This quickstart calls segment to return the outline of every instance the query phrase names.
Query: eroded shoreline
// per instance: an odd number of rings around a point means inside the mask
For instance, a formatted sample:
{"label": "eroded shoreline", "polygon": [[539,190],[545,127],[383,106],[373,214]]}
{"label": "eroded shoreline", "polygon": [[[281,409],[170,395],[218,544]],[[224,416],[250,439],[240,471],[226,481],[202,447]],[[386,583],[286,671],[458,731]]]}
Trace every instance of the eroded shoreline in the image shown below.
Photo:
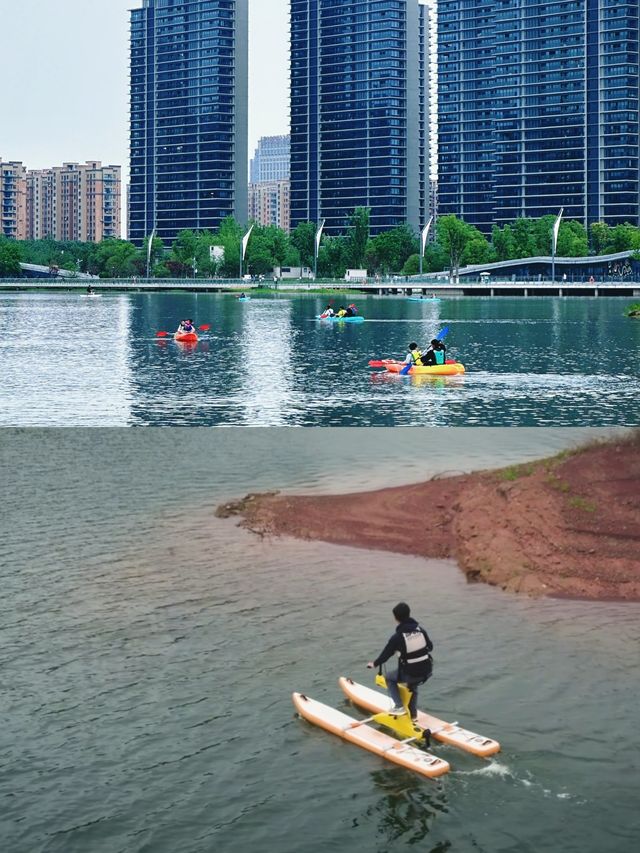
{"label": "eroded shoreline", "polygon": [[248,495],[239,501],[218,506],[217,517],[241,517],[240,525],[262,536],[288,536],[426,557],[455,559],[470,581],[486,582],[512,592],[583,599],[640,601],[640,430],[625,438],[584,447],[552,458],[497,470],[354,494],[319,496],[301,496],[273,493]]}

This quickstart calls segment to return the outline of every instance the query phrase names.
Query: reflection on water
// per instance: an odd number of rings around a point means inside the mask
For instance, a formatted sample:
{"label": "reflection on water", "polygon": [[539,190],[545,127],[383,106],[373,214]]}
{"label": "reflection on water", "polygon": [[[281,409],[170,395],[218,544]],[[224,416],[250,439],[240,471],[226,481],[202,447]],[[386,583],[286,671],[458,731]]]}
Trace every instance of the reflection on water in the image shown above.
{"label": "reflection on water", "polygon": [[134,306],[126,295],[108,299],[73,297],[0,297],[0,361],[2,376],[0,391],[0,425],[49,425],[53,424],[119,426],[130,422],[132,405],[131,375],[133,366],[131,347]]}
{"label": "reflection on water", "polygon": [[241,423],[248,426],[267,424],[274,426],[283,426],[287,424],[287,413],[293,391],[293,378],[295,371],[295,351],[297,347],[292,326],[293,304],[289,301],[269,303],[265,301],[255,303],[241,303],[245,309],[242,347],[245,355],[241,373],[243,384],[240,397],[245,400],[245,413]]}
{"label": "reflection on water", "polygon": [[[244,304],[228,295],[178,293],[174,294],[132,294],[87,300],[75,295],[0,295],[0,354],[4,380],[0,396],[0,425],[262,425],[325,426],[458,425],[517,426],[636,425],[639,419],[637,381],[640,326],[624,317],[620,299],[461,299],[423,304],[395,298],[362,297],[358,300],[365,324],[322,324],[313,320],[327,297],[256,298]],[[423,345],[446,326],[449,354],[465,364],[468,374],[441,382],[425,377],[386,377],[367,368],[369,359],[403,355],[412,339]],[[194,316],[198,325],[211,322],[212,328],[194,348],[155,338],[157,330],[173,330],[182,316]]]}

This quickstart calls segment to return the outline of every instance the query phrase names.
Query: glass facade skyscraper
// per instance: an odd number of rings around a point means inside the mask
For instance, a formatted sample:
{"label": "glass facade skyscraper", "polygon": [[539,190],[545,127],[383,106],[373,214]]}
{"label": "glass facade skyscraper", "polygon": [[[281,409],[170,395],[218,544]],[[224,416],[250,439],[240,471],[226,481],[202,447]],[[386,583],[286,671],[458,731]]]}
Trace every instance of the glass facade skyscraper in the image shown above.
{"label": "glass facade skyscraper", "polygon": [[424,222],[428,213],[429,183],[428,9],[416,0],[291,0],[291,224],[325,219],[328,233],[343,232],[356,205],[371,208],[371,233],[376,233],[407,222],[417,230]]}
{"label": "glass facade skyscraper", "polygon": [[254,156],[250,163],[250,180],[251,184],[284,180],[288,180],[290,176],[290,135],[285,135],[261,137],[255,150]]}
{"label": "glass facade skyscraper", "polygon": [[539,217],[565,208],[565,216],[589,224],[596,221],[639,223],[639,1],[604,0],[438,0],[438,33],[439,213],[454,213],[485,231],[520,217]]}
{"label": "glass facade skyscraper", "polygon": [[142,8],[131,11],[131,172],[129,202],[129,238],[139,245],[153,230],[168,243],[183,229],[215,229],[224,217],[233,215],[244,224],[247,219],[248,0],[143,0]]}

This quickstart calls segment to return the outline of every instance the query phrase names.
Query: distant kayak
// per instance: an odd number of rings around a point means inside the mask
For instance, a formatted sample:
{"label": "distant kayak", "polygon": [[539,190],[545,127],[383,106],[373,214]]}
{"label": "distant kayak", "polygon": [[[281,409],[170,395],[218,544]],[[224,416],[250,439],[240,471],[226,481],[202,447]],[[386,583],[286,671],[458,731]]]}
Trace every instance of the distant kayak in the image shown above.
{"label": "distant kayak", "polygon": [[174,333],[174,341],[182,343],[197,343],[199,339],[197,334],[194,332],[189,333]]}
{"label": "distant kayak", "polygon": [[[456,362],[449,362],[443,365],[412,366],[406,375],[424,375],[443,376],[460,375],[465,373],[465,368],[463,364]],[[406,366],[406,362],[400,362],[390,359],[373,362],[370,362],[370,366],[383,367],[390,373],[399,374]]]}
{"label": "distant kayak", "polygon": [[251,297],[238,297],[238,301],[241,302],[246,302],[251,301]]}
{"label": "distant kayak", "polygon": [[333,316],[325,317],[321,315],[317,315],[316,319],[325,322],[340,322],[357,323],[361,323],[365,321],[365,318],[361,316],[353,316],[339,317]]}
{"label": "distant kayak", "polygon": [[408,301],[422,302],[439,302],[442,300],[438,297],[418,297],[410,296],[407,297]]}

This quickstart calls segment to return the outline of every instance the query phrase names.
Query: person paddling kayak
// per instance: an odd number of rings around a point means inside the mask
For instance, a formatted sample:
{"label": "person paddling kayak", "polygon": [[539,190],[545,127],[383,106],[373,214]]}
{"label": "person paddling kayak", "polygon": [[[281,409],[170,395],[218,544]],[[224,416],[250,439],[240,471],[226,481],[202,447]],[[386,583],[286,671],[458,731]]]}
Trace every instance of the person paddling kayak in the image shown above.
{"label": "person paddling kayak", "polygon": [[409,702],[409,712],[413,721],[417,720],[417,687],[431,677],[433,670],[433,661],[430,655],[433,645],[427,633],[411,616],[409,604],[400,601],[392,610],[397,626],[395,631],[378,657],[367,664],[368,669],[381,666],[395,654],[399,653],[399,664],[397,670],[387,673],[386,681],[389,694],[394,703],[389,713],[396,717],[406,713],[398,688],[398,682],[404,683],[412,693]]}
{"label": "person paddling kayak", "polygon": [[195,333],[196,331],[195,327],[192,319],[186,319],[181,321],[176,334],[188,334]]}
{"label": "person paddling kayak", "polygon": [[432,339],[429,347],[426,352],[421,356],[423,364],[428,365],[444,365],[446,362],[446,345],[440,340],[436,339]]}
{"label": "person paddling kayak", "polygon": [[404,360],[405,364],[413,366],[423,366],[422,355],[421,351],[418,347],[417,342],[413,342],[409,344],[409,351]]}

